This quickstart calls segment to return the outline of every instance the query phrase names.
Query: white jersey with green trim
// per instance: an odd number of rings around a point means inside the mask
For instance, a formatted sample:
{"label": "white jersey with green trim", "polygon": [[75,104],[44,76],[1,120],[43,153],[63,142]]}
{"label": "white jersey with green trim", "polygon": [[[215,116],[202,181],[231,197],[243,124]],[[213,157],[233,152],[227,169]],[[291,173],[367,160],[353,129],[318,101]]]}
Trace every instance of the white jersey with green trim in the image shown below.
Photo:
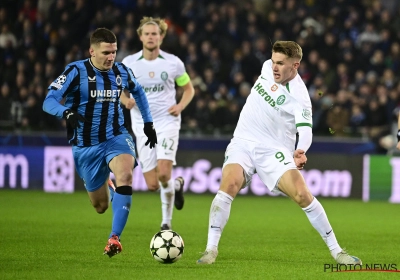
{"label": "white jersey with green trim", "polygon": [[[176,56],[160,50],[159,56],[155,59],[150,61],[143,57],[142,51],[125,57],[122,61],[126,66],[131,68],[135,77],[144,90],[148,100],[155,128],[157,132],[173,129],[180,130],[181,120],[181,116],[173,116],[168,113],[168,109],[172,106],[176,104],[176,96],[175,81],[187,74],[183,62]],[[143,121],[139,110],[136,105],[131,111],[132,123],[133,130],[135,134],[143,134]]]}
{"label": "white jersey with green trim", "polygon": [[245,104],[241,112],[237,126],[234,132],[234,137],[245,139],[251,141],[262,143],[266,145],[279,147],[283,145],[291,151],[294,151],[296,138],[297,127],[302,126],[308,126],[312,127],[312,110],[311,102],[307,88],[301,78],[298,74],[285,86],[274,82],[271,60],[267,60],[264,64],[260,75],[253,86]]}

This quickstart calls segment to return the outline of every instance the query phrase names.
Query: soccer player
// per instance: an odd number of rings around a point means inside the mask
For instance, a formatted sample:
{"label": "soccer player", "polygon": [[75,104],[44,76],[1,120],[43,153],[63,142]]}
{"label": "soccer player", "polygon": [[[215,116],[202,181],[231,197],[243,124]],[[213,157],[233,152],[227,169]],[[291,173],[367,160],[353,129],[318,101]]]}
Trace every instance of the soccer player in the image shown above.
{"label": "soccer player", "polygon": [[[333,258],[340,264],[361,264],[361,260],[345,252],[339,245],[322,205],[309,191],[299,170],[304,168],[307,161],[306,153],[312,142],[312,122],[311,103],[306,86],[297,72],[302,58],[302,49],[298,44],[292,41],[276,41],[272,49],[272,58],[264,63],[261,73],[253,86],[242,111],[232,139],[226,150],[220,187],[211,205],[209,218],[208,237],[207,247],[202,257],[198,260],[196,264],[211,264],[215,262],[218,252],[218,245],[221,235],[230,215],[231,203],[241,188],[249,186],[253,175],[257,173],[260,178],[270,191],[284,193],[297,203],[303,210],[314,228],[318,231],[328,247]],[[295,150],[296,133],[300,134],[298,144]]]}
{"label": "soccer player", "polygon": [[[49,91],[43,105],[43,110],[50,114],[66,120],[68,141],[72,146],[72,151],[77,172],[83,180],[91,202],[96,211],[101,214],[107,210],[111,199],[113,214],[112,229],[104,253],[111,257],[122,251],[122,246],[119,240],[128,218],[132,199],[132,183],[133,169],[135,165],[135,145],[125,126],[121,103],[129,103],[130,93],[124,93],[125,88],[134,96],[144,123],[144,132],[147,138],[146,144],[153,148],[157,142],[157,136],[153,126],[153,122],[146,96],[142,88],[136,80],[131,70],[123,64],[115,61],[117,46],[117,40],[115,34],[106,28],[99,28],[94,31],[90,38],[90,58],[70,63],[66,67],[63,73],[48,87]],[[111,170],[116,176],[116,190],[108,187],[109,175]]]}
{"label": "soccer player", "polygon": [[[184,205],[183,189],[184,181],[182,177],[177,177],[174,181],[172,177],[172,166],[176,164],[176,156],[178,145],[181,120],[180,114],[190,102],[194,95],[194,89],[182,61],[176,56],[162,51],[160,47],[168,27],[165,21],[159,18],[144,17],[140,22],[137,32],[143,44],[143,48],[140,52],[127,56],[121,61],[126,65],[131,68],[138,81],[146,92],[153,118],[159,144],[152,150],[146,149],[145,145],[146,139],[144,133],[137,127],[144,124],[137,105],[131,110],[132,122],[132,128],[136,138],[139,159],[144,177],[149,190],[154,191],[160,189],[162,215],[161,230],[171,229],[171,225],[174,203],[177,210],[181,210]],[[183,89],[183,95],[178,104],[176,101],[176,94],[175,83]]]}

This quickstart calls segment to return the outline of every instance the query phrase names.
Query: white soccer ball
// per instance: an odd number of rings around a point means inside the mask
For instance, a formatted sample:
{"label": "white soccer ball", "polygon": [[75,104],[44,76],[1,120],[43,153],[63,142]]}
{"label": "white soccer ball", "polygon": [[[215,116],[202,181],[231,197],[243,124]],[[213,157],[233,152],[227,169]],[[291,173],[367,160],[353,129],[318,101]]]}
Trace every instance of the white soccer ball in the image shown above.
{"label": "white soccer ball", "polygon": [[150,252],[154,259],[161,263],[166,264],[173,263],[177,261],[182,257],[184,250],[184,242],[180,235],[174,231],[170,230],[162,230],[154,235],[150,243]]}

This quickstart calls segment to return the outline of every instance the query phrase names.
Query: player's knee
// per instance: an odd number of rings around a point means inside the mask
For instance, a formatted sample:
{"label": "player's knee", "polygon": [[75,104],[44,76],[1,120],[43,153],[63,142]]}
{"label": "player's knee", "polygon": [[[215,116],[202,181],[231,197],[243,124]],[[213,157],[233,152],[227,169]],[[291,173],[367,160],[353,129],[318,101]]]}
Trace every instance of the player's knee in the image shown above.
{"label": "player's knee", "polygon": [[119,176],[118,181],[121,182],[121,185],[128,185],[128,186],[132,185],[132,172],[125,172],[120,175]]}
{"label": "player's knee", "polygon": [[239,182],[229,178],[224,178],[223,182],[221,183],[220,190],[225,192],[233,197],[237,196],[236,195],[239,191],[241,187]]}
{"label": "player's knee", "polygon": [[297,191],[293,199],[294,199],[296,203],[300,206],[304,208],[305,207],[309,205],[312,201],[312,195],[306,190],[300,190],[302,191]]}
{"label": "player's knee", "polygon": [[148,189],[149,191],[153,191],[153,192],[158,190],[159,189],[159,185],[158,182],[153,182],[155,183],[151,183],[147,184]]}
{"label": "player's knee", "polygon": [[161,182],[167,182],[169,181],[171,177],[170,174],[166,174],[160,173],[158,177],[158,180]]}
{"label": "player's knee", "polygon": [[95,205],[93,205],[93,206],[98,214],[102,214],[105,213],[109,206],[109,204],[107,203],[99,203]]}

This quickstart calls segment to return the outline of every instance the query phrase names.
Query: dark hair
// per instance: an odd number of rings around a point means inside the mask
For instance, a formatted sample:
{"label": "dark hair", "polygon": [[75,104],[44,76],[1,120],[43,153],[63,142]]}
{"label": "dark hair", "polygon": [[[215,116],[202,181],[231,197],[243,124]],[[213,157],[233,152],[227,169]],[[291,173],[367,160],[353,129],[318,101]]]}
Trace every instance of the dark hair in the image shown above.
{"label": "dark hair", "polygon": [[281,53],[285,55],[289,58],[295,58],[301,60],[303,55],[301,47],[295,42],[293,41],[276,41],[272,47],[272,51],[277,53]]}
{"label": "dark hair", "polygon": [[117,41],[117,39],[114,33],[110,30],[106,28],[97,28],[92,34],[90,38],[90,45],[97,45],[103,42],[108,43],[116,43]]}

